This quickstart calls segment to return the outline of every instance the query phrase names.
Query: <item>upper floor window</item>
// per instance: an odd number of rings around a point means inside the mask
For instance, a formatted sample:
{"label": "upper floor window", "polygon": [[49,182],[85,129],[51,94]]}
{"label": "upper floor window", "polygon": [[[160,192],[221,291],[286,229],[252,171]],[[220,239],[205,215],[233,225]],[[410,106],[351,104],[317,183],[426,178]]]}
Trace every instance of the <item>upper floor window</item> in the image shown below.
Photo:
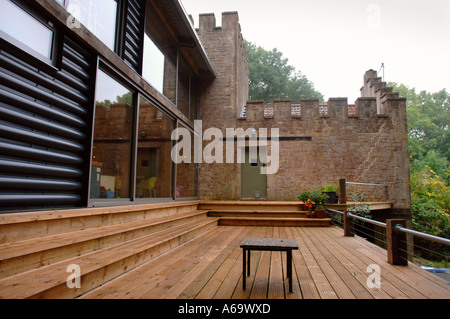
{"label": "upper floor window", "polygon": [[10,0],[0,0],[0,36],[20,48],[46,62],[51,62],[54,57],[54,50],[55,32],[51,23],[47,21],[38,19],[23,8],[14,1]]}
{"label": "upper floor window", "polygon": [[99,1],[85,0],[55,0],[59,3],[64,6],[71,15],[88,29],[102,41],[106,45],[114,52],[116,39],[116,28],[118,5],[118,0],[103,0]]}

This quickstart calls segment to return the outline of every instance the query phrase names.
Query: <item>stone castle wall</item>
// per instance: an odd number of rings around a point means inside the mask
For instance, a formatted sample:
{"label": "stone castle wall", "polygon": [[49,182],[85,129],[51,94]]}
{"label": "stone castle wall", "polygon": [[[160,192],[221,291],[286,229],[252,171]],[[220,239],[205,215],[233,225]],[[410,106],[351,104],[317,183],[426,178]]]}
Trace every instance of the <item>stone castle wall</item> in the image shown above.
{"label": "stone castle wall", "polygon": [[[199,36],[217,73],[217,78],[205,88],[199,102],[199,117],[203,122],[203,130],[212,127],[217,127],[225,132],[225,128],[264,129],[279,128],[280,163],[278,173],[267,176],[267,200],[296,200],[299,192],[319,186],[337,182],[344,177],[347,181],[389,185],[387,186],[349,186],[349,191],[369,194],[368,200],[379,201],[392,200],[396,209],[407,212],[410,208],[409,169],[406,117],[406,100],[399,97],[378,78],[376,72],[371,70],[366,72],[360,98],[352,105],[348,105],[347,98],[331,98],[326,105],[319,104],[319,99],[304,98],[300,104],[292,105],[291,100],[277,100],[271,105],[265,105],[263,101],[246,101],[248,94],[248,67],[240,33],[237,13],[224,13],[222,28],[216,27],[214,15],[200,15]],[[241,198],[241,164],[200,164],[200,199],[237,200]],[[246,116],[241,118],[243,105],[245,106]],[[204,141],[203,146],[207,145],[210,141]]]}

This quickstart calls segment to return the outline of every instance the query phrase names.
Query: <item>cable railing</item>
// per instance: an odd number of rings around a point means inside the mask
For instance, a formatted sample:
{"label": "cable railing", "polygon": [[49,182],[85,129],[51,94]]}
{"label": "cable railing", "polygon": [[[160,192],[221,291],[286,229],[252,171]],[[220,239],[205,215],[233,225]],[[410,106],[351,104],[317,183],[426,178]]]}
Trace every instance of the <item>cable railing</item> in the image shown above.
{"label": "cable railing", "polygon": [[[416,237],[450,247],[450,239],[440,237],[413,230],[406,227],[406,220],[400,219],[389,219],[384,222],[378,221],[358,215],[348,211],[340,211],[335,209],[327,208],[328,213],[333,213],[338,218],[332,218],[333,224],[343,227],[344,232],[344,236],[349,237],[356,235],[381,243],[386,247],[387,251],[388,262],[393,265],[407,265],[409,260],[416,258],[420,259],[422,258],[413,252],[420,250],[424,250],[437,256],[441,259],[446,261],[446,269],[449,256],[440,252],[432,251],[424,247],[419,246],[413,243],[413,240],[407,240],[407,235]],[[365,224],[367,224],[379,227],[369,227]],[[356,223],[357,220],[361,223]]]}

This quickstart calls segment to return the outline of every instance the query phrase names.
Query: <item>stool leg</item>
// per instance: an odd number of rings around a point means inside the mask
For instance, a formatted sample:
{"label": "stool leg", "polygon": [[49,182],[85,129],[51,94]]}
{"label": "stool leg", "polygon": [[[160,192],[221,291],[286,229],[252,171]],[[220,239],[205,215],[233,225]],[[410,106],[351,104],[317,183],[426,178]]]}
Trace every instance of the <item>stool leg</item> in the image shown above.
{"label": "stool leg", "polygon": [[247,275],[250,276],[250,269],[251,263],[250,265],[251,250],[249,250],[251,249],[247,250]]}
{"label": "stool leg", "polygon": [[246,257],[247,253],[246,249],[243,249],[243,290],[246,290],[246,264],[247,266]]}
{"label": "stool leg", "polygon": [[289,250],[287,252],[287,273],[289,280],[289,291],[292,292],[293,292],[292,285],[293,285],[292,280],[292,252],[293,251]]}

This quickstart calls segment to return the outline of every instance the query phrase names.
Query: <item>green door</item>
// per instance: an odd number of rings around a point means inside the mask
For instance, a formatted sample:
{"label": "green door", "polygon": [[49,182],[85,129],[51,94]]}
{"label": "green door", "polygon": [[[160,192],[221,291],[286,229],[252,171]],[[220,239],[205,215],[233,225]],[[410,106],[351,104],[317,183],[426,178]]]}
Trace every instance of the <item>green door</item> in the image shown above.
{"label": "green door", "polygon": [[264,166],[260,159],[260,156],[254,156],[254,153],[251,159],[250,154],[249,148],[245,148],[245,163],[241,163],[241,199],[267,199],[267,174],[261,174],[261,168]]}

